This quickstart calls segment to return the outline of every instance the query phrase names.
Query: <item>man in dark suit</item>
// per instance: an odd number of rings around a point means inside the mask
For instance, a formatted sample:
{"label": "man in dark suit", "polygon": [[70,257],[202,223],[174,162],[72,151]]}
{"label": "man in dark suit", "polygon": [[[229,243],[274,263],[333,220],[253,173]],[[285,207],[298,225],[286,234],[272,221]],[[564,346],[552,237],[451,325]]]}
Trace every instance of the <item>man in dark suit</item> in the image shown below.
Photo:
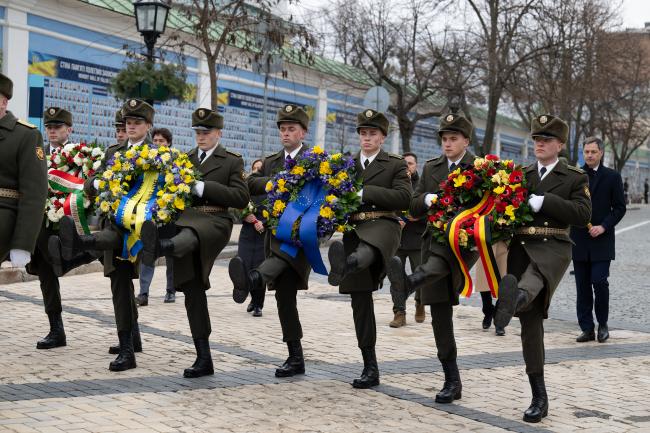
{"label": "man in dark suit", "polygon": [[363,358],[364,366],[361,376],[352,382],[352,387],[364,389],[379,385],[379,374],[375,351],[376,337],[376,326],[372,293],[377,290],[385,274],[386,265],[393,257],[400,245],[401,228],[399,224],[400,214],[408,208],[412,190],[405,162],[401,156],[386,153],[381,148],[388,133],[389,121],[383,113],[367,109],[357,115],[357,131],[359,135],[361,150],[355,155],[357,178],[362,178],[363,186],[358,193],[361,198],[361,205],[357,212],[350,216],[350,222],[356,225],[354,229],[343,234],[343,242],[335,241],[330,247],[328,255],[331,267],[328,280],[331,285],[338,286],[341,294],[350,294],[357,340]]}
{"label": "man in dark suit", "polygon": [[[453,328],[453,306],[459,304],[459,295],[464,283],[464,278],[457,260],[449,246],[440,244],[435,240],[429,231],[425,231],[421,245],[422,264],[416,267],[411,275],[406,276],[400,258],[394,257],[389,263],[387,273],[392,288],[403,293],[404,299],[419,288],[421,292],[421,301],[423,305],[430,305],[432,324],[438,358],[442,365],[445,377],[443,388],[435,397],[436,403],[450,403],[462,397],[462,386],[457,363],[457,348]],[[440,188],[440,182],[446,179],[451,171],[473,164],[475,157],[468,149],[474,125],[463,115],[458,113],[450,113],[440,117],[439,137],[442,145],[443,155],[427,161],[423,169],[422,175],[411,200],[409,212],[414,218],[425,217]],[[478,254],[471,251],[463,251],[463,258],[470,269],[477,260]]]}
{"label": "man in dark suit", "polygon": [[594,322],[592,313],[594,309],[598,325],[598,342],[605,342],[609,336],[608,327],[609,285],[608,281],[610,262],[615,259],[615,227],[626,213],[625,199],[621,176],[618,172],[602,165],[604,150],[603,140],[596,137],[588,137],[584,144],[583,151],[585,162],[583,168],[589,176],[589,189],[591,196],[592,210],[591,223],[585,228],[571,227],[571,238],[575,244],[572,251],[577,293],[576,305],[578,321],[582,332],[577,338],[577,342],[595,341]]}
{"label": "man in dark suit", "polygon": [[543,320],[548,317],[548,309],[553,295],[571,261],[571,240],[569,236],[569,226],[585,227],[588,223],[591,213],[591,203],[587,175],[580,169],[569,165],[558,157],[568,139],[569,127],[566,122],[552,115],[541,115],[534,118],[531,125],[531,135],[533,139],[536,162],[526,167],[525,172],[529,193],[529,204],[533,212],[533,220],[516,230],[509,249],[507,268],[509,273],[502,278],[498,290],[499,297],[494,318],[494,325],[506,328],[514,314],[520,318],[523,355],[532,392],[532,402],[522,417],[525,422],[540,422],[548,413],[548,400],[544,379],[544,335]]}
{"label": "man in dark suit", "polygon": [[[426,218],[413,218],[409,213],[402,215],[399,222],[402,228],[400,246],[395,255],[400,258],[405,268],[407,260],[409,260],[411,271],[421,264],[421,250],[422,236],[426,228]],[[406,325],[406,300],[403,295],[404,293],[399,291],[391,290],[394,317],[389,326],[395,328],[401,327]],[[402,155],[407,164],[407,168],[413,190],[415,189],[419,180],[419,175],[417,169],[417,155],[411,152],[407,152]],[[420,301],[420,291],[416,289],[415,296],[415,302],[416,306],[415,317],[415,321],[419,323],[423,322],[426,316],[424,306]]]}
{"label": "man in dark suit", "polygon": [[[243,303],[246,299],[249,291],[262,291],[265,284],[269,290],[274,290],[283,337],[283,341],[287,344],[289,355],[283,365],[276,369],[275,377],[290,377],[305,372],[304,359],[301,341],[303,335],[297,308],[297,290],[307,290],[311,267],[301,248],[295,258],[280,250],[282,243],[274,237],[270,231],[266,231],[265,250],[266,259],[257,268],[247,272],[243,261],[237,256],[229,262],[229,274],[233,284],[233,299],[238,303]],[[251,174],[247,179],[250,195],[266,194],[265,186],[275,173],[284,169],[285,160],[296,157],[307,149],[303,142],[308,129],[309,119],[307,114],[299,105],[287,104],[277,112],[277,124],[283,149],[276,153],[265,158],[260,172]]]}
{"label": "man in dark suit", "polygon": [[173,257],[174,286],[185,294],[185,306],[197,355],[194,365],[184,370],[184,377],[193,378],[214,374],[209,341],[211,327],[206,292],[210,287],[209,276],[216,258],[229,241],[233,224],[228,208],[243,209],[248,203],[250,198],[244,178],[243,160],[241,155],[227,150],[219,143],[224,123],[223,117],[211,109],[199,108],[192,114],[192,126],[195,131],[197,146],[188,153],[191,162],[201,172],[201,179],[192,186],[192,207],[185,209],[175,224],[176,235],[169,239],[159,239],[157,226],[151,221],[145,221],[141,230],[143,245],[141,260],[145,266],[155,266],[156,258],[163,256]]}

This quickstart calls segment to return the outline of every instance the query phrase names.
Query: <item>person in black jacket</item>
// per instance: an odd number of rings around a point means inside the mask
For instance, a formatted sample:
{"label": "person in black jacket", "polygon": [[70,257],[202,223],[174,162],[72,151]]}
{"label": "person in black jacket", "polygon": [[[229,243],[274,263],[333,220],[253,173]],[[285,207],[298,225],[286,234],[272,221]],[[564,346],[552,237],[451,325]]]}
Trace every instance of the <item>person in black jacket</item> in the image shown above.
{"label": "person in black jacket", "polygon": [[576,342],[595,341],[594,322],[592,313],[594,309],[598,325],[598,342],[605,342],[609,336],[608,325],[609,284],[608,280],[610,263],[615,257],[615,237],[614,228],[626,213],[625,198],[623,184],[619,173],[602,165],[604,150],[603,141],[596,137],[589,137],[585,142],[583,149],[585,164],[582,168],[588,173],[592,207],[591,223],[585,228],[571,227],[571,238],[575,244],[572,253],[575,275],[577,294],[576,306],[579,325],[582,331]]}

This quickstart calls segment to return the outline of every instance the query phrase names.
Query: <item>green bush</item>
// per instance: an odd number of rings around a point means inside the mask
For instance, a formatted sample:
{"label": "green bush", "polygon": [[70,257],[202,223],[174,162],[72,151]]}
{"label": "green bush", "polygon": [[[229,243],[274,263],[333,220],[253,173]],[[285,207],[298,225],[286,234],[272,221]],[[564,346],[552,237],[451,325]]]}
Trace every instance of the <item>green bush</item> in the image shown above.
{"label": "green bush", "polygon": [[169,64],[154,65],[150,62],[131,62],[126,65],[111,82],[110,89],[111,93],[121,100],[135,97],[143,99],[152,99],[159,102],[171,99],[177,99],[183,101],[192,93],[190,86],[186,83],[187,75],[184,66]]}

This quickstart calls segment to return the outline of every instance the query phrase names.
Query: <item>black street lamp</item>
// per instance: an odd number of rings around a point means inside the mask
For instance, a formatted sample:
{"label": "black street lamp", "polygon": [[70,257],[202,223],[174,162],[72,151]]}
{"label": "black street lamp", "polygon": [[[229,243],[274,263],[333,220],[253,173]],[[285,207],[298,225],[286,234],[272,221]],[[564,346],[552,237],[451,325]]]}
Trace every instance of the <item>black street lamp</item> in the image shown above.
{"label": "black street lamp", "polygon": [[148,61],[153,62],[154,58],[153,52],[155,43],[158,37],[165,31],[168,14],[170,7],[167,3],[159,0],[138,0],[133,3],[135,13],[137,29],[143,37],[147,48],[147,57]]}

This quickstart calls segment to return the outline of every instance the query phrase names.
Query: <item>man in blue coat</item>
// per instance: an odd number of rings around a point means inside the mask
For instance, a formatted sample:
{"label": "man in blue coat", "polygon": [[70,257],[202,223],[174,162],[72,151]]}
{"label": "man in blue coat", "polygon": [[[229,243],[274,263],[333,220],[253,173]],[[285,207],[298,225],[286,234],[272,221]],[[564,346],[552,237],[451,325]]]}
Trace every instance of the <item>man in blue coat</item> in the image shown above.
{"label": "man in blue coat", "polygon": [[594,310],[598,324],[597,340],[602,343],[609,338],[608,326],[609,286],[608,280],[610,263],[615,257],[615,227],[626,213],[624,190],[620,173],[602,165],[604,146],[602,140],[596,137],[588,137],[583,146],[585,164],[582,168],[586,171],[589,177],[589,187],[592,203],[592,214],[590,224],[585,228],[571,227],[571,238],[575,244],[572,252],[577,292],[577,316],[582,332],[575,341],[583,342],[596,340],[592,310]]}

